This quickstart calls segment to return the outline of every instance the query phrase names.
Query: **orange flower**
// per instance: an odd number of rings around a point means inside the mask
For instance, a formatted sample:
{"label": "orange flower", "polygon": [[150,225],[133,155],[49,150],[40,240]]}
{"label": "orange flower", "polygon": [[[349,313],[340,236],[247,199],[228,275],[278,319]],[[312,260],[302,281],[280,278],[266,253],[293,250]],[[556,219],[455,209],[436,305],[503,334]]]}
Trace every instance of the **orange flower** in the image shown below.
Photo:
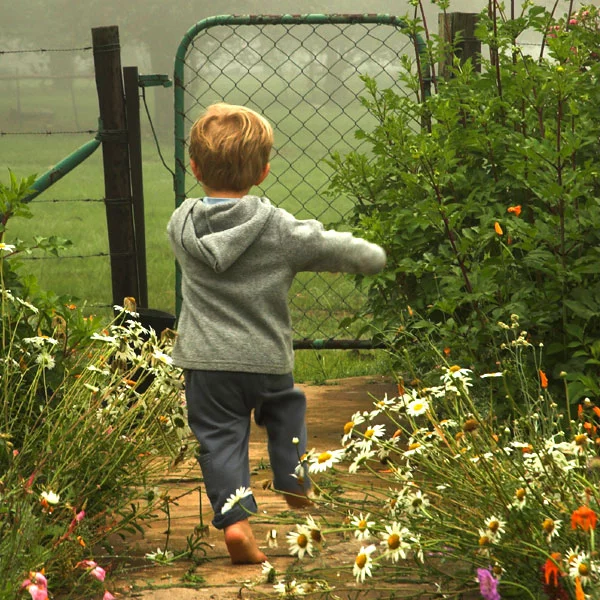
{"label": "orange flower", "polygon": [[585,600],[586,596],[583,589],[580,577],[576,577],[575,580],[575,586],[576,600]]}
{"label": "orange flower", "polygon": [[507,211],[508,213],[512,213],[517,217],[519,217],[521,213],[521,205],[515,205],[517,206],[512,206],[508,207]]}
{"label": "orange flower", "polygon": [[545,373],[540,369],[539,372],[540,380],[540,384],[542,388],[547,388],[548,386],[548,379]]}
{"label": "orange flower", "polygon": [[571,516],[571,525],[572,529],[576,529],[578,526],[586,532],[596,528],[597,517],[594,511],[587,506],[583,505],[574,511]]}
{"label": "orange flower", "polygon": [[582,404],[580,403],[579,402],[577,409],[578,413],[578,417],[581,421],[583,415],[584,409]]}
{"label": "orange flower", "polygon": [[592,410],[593,410],[594,414],[598,417],[600,417],[600,408],[596,406],[594,406]]}
{"label": "orange flower", "polygon": [[561,560],[561,554],[555,551],[546,562],[543,567],[544,571],[544,576],[546,584],[550,585],[551,579],[554,579],[553,587],[558,587],[558,578],[560,571],[558,564]]}
{"label": "orange flower", "polygon": [[445,356],[449,356],[451,353],[451,349],[449,347],[445,347],[443,350],[443,352]]}
{"label": "orange flower", "polygon": [[503,235],[503,231],[499,223],[500,222],[495,222],[494,226],[495,232],[499,235]]}

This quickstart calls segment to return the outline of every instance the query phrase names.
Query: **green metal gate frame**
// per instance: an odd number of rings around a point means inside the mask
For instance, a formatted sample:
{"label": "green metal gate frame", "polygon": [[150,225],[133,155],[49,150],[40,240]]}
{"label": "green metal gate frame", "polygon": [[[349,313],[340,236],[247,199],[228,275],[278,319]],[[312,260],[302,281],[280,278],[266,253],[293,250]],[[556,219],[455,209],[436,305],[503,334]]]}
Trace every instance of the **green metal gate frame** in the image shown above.
{"label": "green metal gate frame", "polygon": [[[220,15],[201,20],[186,32],[177,50],[174,68],[174,156],[175,160],[174,177],[175,205],[179,206],[185,198],[186,161],[185,154],[186,133],[185,128],[185,83],[184,79],[185,61],[188,50],[199,33],[210,28],[220,26],[257,25],[340,25],[364,24],[387,25],[404,30],[409,26],[403,18],[385,14],[313,14],[295,15],[285,14],[283,15]],[[379,346],[371,340],[342,340],[330,339],[312,340],[294,340],[294,347],[298,349],[303,348],[335,349],[344,348],[373,348]],[[425,40],[419,35],[407,33],[413,42],[424,72],[428,73],[428,60]],[[178,265],[176,265],[176,312],[179,316],[181,305],[181,273]],[[428,95],[429,89],[423,90]],[[425,78],[426,86],[429,80]]]}

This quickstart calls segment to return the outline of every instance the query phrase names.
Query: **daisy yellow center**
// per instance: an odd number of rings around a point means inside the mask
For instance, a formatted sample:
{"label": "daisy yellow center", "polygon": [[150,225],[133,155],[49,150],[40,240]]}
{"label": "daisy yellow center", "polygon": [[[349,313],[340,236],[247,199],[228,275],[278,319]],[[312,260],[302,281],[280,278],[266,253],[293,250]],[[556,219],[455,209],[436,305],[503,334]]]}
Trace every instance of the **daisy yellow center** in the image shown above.
{"label": "daisy yellow center", "polygon": [[412,501],[412,506],[415,508],[419,508],[423,503],[422,499],[418,497],[414,497]]}
{"label": "daisy yellow center", "polygon": [[365,438],[369,439],[374,435],[375,431],[374,429],[370,428],[366,430],[364,434]]}
{"label": "daisy yellow center", "polygon": [[332,456],[330,452],[324,452],[318,455],[318,463],[321,464],[325,462],[326,462],[332,458]]}
{"label": "daisy yellow center", "polygon": [[574,439],[575,439],[576,444],[581,446],[586,444],[587,440],[587,435],[585,434],[578,434],[580,435],[576,435]]}
{"label": "daisy yellow center", "polygon": [[296,541],[297,545],[301,548],[306,548],[309,542],[308,537],[304,534],[299,534]]}
{"label": "daisy yellow center", "polygon": [[583,576],[587,576],[590,574],[590,570],[587,564],[583,563],[580,563],[578,567],[578,571],[579,575]]}
{"label": "daisy yellow center", "polygon": [[461,368],[461,367],[457,365],[452,365],[454,366],[449,367],[449,371],[452,373],[454,373],[458,372]]}
{"label": "daisy yellow center", "polygon": [[497,520],[491,520],[488,526],[489,530],[493,533],[495,533],[499,530],[500,524]]}
{"label": "daisy yellow center", "polygon": [[516,498],[521,501],[525,498],[526,494],[526,490],[523,488],[519,488],[515,493]]}
{"label": "daisy yellow center", "polygon": [[366,520],[362,519],[358,524],[358,528],[361,532],[362,531],[366,530],[368,525]]}
{"label": "daisy yellow center", "polygon": [[408,448],[410,450],[415,450],[421,446],[421,444],[417,442],[410,444]]}
{"label": "daisy yellow center", "polygon": [[485,536],[481,536],[479,540],[479,545],[482,546],[486,546],[490,544],[491,542],[490,538],[489,537],[484,535]]}
{"label": "daisy yellow center", "polygon": [[412,407],[413,411],[418,412],[418,411],[422,411],[424,408],[424,404],[421,402],[415,402]]}
{"label": "daisy yellow center", "polygon": [[553,532],[555,528],[555,524],[553,520],[549,518],[548,518],[546,519],[545,519],[542,525],[543,530],[547,533],[551,533]]}
{"label": "daisy yellow center", "polygon": [[355,561],[356,565],[360,568],[358,569],[363,569],[365,566],[367,562],[367,557],[366,555],[361,553],[357,557]]}
{"label": "daisy yellow center", "polygon": [[313,542],[318,543],[320,543],[322,540],[321,532],[318,530],[314,529],[310,531],[310,536]]}
{"label": "daisy yellow center", "polygon": [[388,537],[387,543],[389,548],[389,549],[393,550],[397,549],[400,545],[400,538],[398,534],[393,534]]}
{"label": "daisy yellow center", "polygon": [[354,426],[354,422],[350,421],[344,425],[344,430],[343,428],[344,434],[349,434],[352,430]]}

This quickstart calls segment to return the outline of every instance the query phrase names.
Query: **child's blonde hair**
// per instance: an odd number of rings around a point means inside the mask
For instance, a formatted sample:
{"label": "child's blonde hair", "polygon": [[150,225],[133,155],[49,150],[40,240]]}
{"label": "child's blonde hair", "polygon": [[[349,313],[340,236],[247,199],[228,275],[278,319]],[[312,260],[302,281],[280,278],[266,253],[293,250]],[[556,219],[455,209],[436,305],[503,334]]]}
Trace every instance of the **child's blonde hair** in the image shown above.
{"label": "child's blonde hair", "polygon": [[246,191],[258,183],[268,163],[273,143],[273,129],[266,119],[248,107],[219,103],[208,107],[206,111],[192,126],[190,134],[189,156],[196,163],[203,184],[214,190]]}

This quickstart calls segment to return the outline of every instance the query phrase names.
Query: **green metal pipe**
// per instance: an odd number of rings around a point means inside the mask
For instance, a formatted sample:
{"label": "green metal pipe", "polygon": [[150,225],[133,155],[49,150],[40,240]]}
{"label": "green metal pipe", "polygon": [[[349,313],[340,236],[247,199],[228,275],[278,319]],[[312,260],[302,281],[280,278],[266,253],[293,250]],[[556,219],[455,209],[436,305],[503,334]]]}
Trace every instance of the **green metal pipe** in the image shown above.
{"label": "green metal pipe", "polygon": [[98,133],[95,138],[87,142],[62,160],[49,170],[36,179],[32,186],[33,192],[26,197],[23,201],[28,202],[32,200],[84,161],[95,152],[101,144],[100,133]]}

